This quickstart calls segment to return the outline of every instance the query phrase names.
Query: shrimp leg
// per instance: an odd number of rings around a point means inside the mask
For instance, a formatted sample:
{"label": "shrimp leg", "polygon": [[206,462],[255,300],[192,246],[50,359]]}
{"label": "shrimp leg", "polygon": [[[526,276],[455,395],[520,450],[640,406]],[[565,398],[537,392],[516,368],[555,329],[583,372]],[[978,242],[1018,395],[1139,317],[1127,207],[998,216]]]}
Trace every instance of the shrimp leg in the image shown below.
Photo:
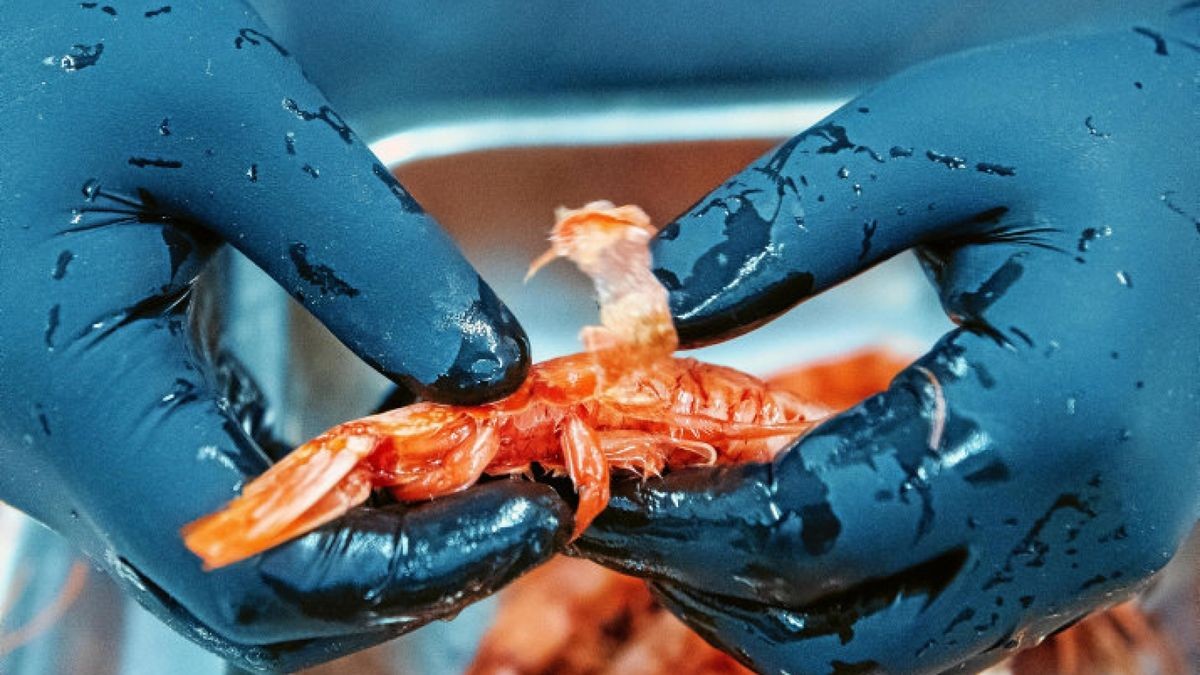
{"label": "shrimp leg", "polygon": [[606,506],[610,498],[609,465],[601,449],[599,435],[576,415],[570,415],[567,420],[560,439],[568,473],[577,489],[579,501],[575,517],[575,528],[571,539],[577,538]]}
{"label": "shrimp leg", "polygon": [[676,439],[664,435],[635,431],[615,430],[599,432],[601,450],[611,466],[636,472],[644,476],[659,476],[671,457],[680,453],[691,453],[695,458],[680,458],[679,464],[713,465],[717,458],[717,450],[707,442]]}

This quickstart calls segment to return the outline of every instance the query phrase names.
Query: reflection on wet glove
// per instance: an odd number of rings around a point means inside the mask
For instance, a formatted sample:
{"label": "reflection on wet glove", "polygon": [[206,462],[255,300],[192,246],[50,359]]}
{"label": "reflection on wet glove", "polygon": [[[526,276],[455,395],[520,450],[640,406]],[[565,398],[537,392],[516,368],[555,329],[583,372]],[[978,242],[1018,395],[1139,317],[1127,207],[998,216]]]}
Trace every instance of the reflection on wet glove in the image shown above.
{"label": "reflection on wet glove", "polygon": [[914,247],[957,328],[894,381],[890,389],[819,427],[773,464],[680,472],[660,480],[617,486],[611,505],[577,544],[583,555],[652,580],[664,603],[708,639],[762,672],[970,672],[1134,590],[1166,562],[1196,519],[1200,470],[1200,200],[1196,74],[1200,65],[1200,41],[1138,26],[1109,34],[999,46],[942,60],[899,76],[794,138],[719,188],[661,233],[654,255],[684,339],[694,345],[738,335],[887,257]]}
{"label": "reflection on wet glove", "polygon": [[518,384],[527,364],[526,338],[518,325],[430,218],[376,160],[249,10],[179,5],[143,12],[98,5],[22,3],[6,9],[0,114],[4,151],[0,166],[0,374],[0,496],[73,540],[160,617],[209,648],[250,667],[294,668],[360,648],[460,609],[551,555],[556,541],[570,531],[569,512],[548,487],[502,481],[426,507],[365,509],[254,560],[209,574],[181,544],[179,527],[221,505],[269,462],[243,430],[213,378],[213,369],[188,328],[188,297],[193,280],[220,242],[229,242],[268,272],[360,356],[403,386],[430,399],[459,402],[501,395]]}

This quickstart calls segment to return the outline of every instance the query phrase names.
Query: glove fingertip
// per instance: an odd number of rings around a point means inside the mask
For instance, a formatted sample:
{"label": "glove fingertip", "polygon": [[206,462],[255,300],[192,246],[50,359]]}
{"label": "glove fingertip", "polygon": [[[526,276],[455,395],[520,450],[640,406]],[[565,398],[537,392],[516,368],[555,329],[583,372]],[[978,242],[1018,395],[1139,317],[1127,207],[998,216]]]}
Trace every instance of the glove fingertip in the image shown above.
{"label": "glove fingertip", "polygon": [[459,405],[475,405],[499,399],[516,391],[524,380],[529,370],[529,345],[527,337],[519,329],[516,335],[500,335],[496,341],[465,339],[457,356],[446,372],[423,388],[421,397]]}
{"label": "glove fingertip", "polygon": [[447,318],[446,340],[455,335],[460,341],[456,355],[444,370],[416,386],[420,398],[460,405],[474,405],[498,399],[514,392],[524,380],[530,366],[530,351],[529,340],[523,328],[487,284],[479,281],[479,297],[469,311]]}
{"label": "glove fingertip", "polygon": [[677,221],[662,232],[652,245],[655,275],[668,292],[671,310],[681,343],[688,348],[702,347],[747,333],[775,318],[815,292],[815,276],[810,270],[798,269],[764,255],[770,245],[768,241],[747,236],[742,240],[709,222],[714,217],[702,208],[678,219],[690,221],[690,226],[681,234]]}

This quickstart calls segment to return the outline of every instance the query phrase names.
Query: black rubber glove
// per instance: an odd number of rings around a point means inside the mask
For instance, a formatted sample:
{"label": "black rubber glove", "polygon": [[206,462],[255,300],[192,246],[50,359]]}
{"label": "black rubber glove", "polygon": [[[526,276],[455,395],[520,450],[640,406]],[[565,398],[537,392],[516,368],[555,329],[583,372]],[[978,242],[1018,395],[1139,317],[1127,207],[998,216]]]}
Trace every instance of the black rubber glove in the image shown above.
{"label": "black rubber glove", "polygon": [[119,579],[151,610],[203,645],[249,667],[293,668],[338,656],[449,614],[494,590],[547,557],[570,528],[569,511],[548,487],[504,481],[420,508],[362,509],[312,535],[244,563],[208,574],[182,545],[178,528],[234,497],[241,485],[268,465],[268,459],[243,430],[188,327],[188,299],[192,281],[218,245],[228,241],[272,275],[356,353],[402,385],[429,399],[463,402],[499,396],[517,386],[527,365],[527,341],[519,326],[434,222],[376,160],[249,10],[232,3],[174,5],[17,2],[6,5],[0,64],[0,288],[0,497],[70,538]]}
{"label": "black rubber glove", "polygon": [[1092,609],[1127,596],[1166,562],[1195,521],[1200,495],[1200,150],[1200,39],[1143,26],[1117,32],[1019,43],[956,55],[905,73],[856,100],[731,179],[662,232],[654,250],[658,276],[669,288],[680,334],[692,345],[724,339],[752,329],[794,305],[905,249],[916,249],[956,328],[879,395],[819,427],[773,464],[678,472],[663,479],[619,485],[611,505],[577,545],[585,556],[654,580],[664,603],[709,640],[763,673],[967,672],[1024,647]]}

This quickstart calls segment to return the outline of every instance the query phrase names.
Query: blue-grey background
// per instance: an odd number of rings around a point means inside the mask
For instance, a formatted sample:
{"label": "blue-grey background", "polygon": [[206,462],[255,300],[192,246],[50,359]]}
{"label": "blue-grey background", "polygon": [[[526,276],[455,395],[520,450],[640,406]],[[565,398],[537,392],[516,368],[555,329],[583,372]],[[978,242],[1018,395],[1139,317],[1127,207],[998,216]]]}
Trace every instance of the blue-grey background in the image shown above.
{"label": "blue-grey background", "polygon": [[253,4],[306,71],[364,138],[377,137],[401,125],[477,102],[565,95],[600,96],[620,91],[685,92],[700,98],[732,96],[739,87],[790,89],[860,89],[905,67],[948,52],[1025,35],[1060,30],[1082,30],[1162,16],[1172,1],[961,0],[860,1],[716,0],[608,0],[601,2],[451,0],[439,3],[422,0],[328,2],[324,0],[252,0]]}

